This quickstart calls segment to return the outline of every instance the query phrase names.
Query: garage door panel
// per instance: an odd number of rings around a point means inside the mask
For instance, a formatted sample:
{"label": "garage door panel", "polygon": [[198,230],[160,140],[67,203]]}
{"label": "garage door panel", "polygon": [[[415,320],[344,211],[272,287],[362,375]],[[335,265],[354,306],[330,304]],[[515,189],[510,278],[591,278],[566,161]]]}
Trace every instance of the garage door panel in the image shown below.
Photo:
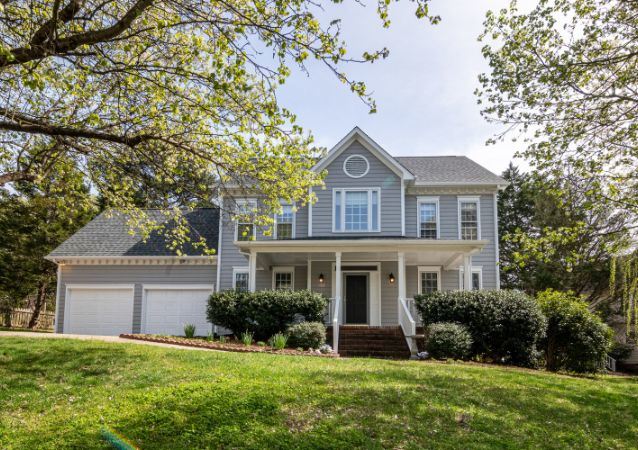
{"label": "garage door panel", "polygon": [[211,324],[207,322],[206,315],[207,300],[210,294],[210,289],[159,289],[147,289],[145,305],[145,332],[153,334],[184,335],[183,329],[186,324],[195,324],[197,335],[205,335],[212,330]]}
{"label": "garage door panel", "polygon": [[67,322],[64,327],[64,333],[99,335],[116,335],[132,332],[133,300],[133,289],[108,288],[104,289],[92,288],[71,288],[66,303],[68,309]]}

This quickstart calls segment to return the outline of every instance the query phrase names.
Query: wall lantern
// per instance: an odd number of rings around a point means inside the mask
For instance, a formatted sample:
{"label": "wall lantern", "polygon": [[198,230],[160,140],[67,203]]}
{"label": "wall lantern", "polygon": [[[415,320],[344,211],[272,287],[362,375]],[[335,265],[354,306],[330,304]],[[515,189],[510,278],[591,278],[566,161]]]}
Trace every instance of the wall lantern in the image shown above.
{"label": "wall lantern", "polygon": [[320,273],[319,278],[319,283],[322,284],[324,283],[325,279],[323,273]]}
{"label": "wall lantern", "polygon": [[395,278],[393,273],[391,272],[389,275],[388,279],[390,284],[394,284],[395,282]]}

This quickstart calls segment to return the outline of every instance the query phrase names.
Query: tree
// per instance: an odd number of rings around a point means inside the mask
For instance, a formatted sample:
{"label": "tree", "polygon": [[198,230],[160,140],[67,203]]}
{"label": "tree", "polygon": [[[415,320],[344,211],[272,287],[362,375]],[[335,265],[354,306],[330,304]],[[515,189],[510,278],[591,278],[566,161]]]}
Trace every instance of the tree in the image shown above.
{"label": "tree", "polygon": [[15,190],[0,189],[0,234],[4,237],[0,242],[0,297],[4,298],[3,307],[5,314],[29,295],[35,294],[33,315],[28,325],[31,329],[37,325],[40,312],[48,298],[54,298],[56,283],[56,265],[43,259],[47,254],[96,214],[95,201],[84,182],[82,174],[75,169],[73,163],[60,161],[49,175],[40,183],[23,182],[15,183]]}
{"label": "tree", "polygon": [[[322,175],[311,171],[316,155],[311,147],[312,138],[295,123],[295,115],[277,102],[277,88],[287,80],[293,65],[305,70],[308,57],[320,61],[374,111],[376,107],[363,82],[351,80],[341,68],[348,62],[373,62],[388,55],[387,49],[366,52],[360,57],[350,57],[340,36],[339,19],[324,25],[315,14],[322,3],[303,0],[228,1],[152,0],[4,0],[0,2],[0,185],[21,180],[40,182],[61,160],[72,161],[111,206],[126,208],[134,207],[140,184],[153,180],[168,186],[182,198],[210,201],[218,195],[257,190],[264,197],[264,211],[255,211],[255,222],[272,223],[271,211],[280,209],[280,199],[304,204],[314,199],[308,188],[322,184]],[[428,0],[413,0],[417,17],[426,17],[434,24],[439,18],[428,14]],[[379,0],[377,7],[383,26],[389,26],[388,1]],[[212,173],[216,186],[209,184]]]}
{"label": "tree", "polygon": [[542,0],[528,13],[519,12],[516,1],[512,1],[509,8],[487,14],[482,40],[487,42],[482,51],[489,64],[490,72],[480,76],[481,87],[477,92],[485,118],[506,125],[506,131],[495,139],[514,133],[515,138],[522,134],[528,146],[521,154],[546,178],[560,180],[569,175],[571,186],[586,195],[591,205],[604,203],[607,207],[624,211],[635,218],[627,226],[635,231],[638,217],[638,131],[638,5],[635,1],[615,0]]}

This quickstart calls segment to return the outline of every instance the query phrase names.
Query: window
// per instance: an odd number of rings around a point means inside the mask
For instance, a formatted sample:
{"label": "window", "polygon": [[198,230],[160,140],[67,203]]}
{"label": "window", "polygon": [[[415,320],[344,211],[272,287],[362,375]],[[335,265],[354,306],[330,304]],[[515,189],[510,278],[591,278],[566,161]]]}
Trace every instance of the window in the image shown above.
{"label": "window", "polygon": [[273,290],[293,290],[294,282],[294,267],[281,267],[273,269]]}
{"label": "window", "polygon": [[439,235],[439,201],[438,197],[417,197],[418,216],[417,218],[418,222],[417,227],[418,231],[418,235],[420,238],[431,239],[438,239]]}
{"label": "window", "polygon": [[[253,240],[255,235],[255,228],[253,222],[247,222],[244,217],[236,222],[236,241],[244,241]],[[256,202],[253,200],[238,200],[237,205],[237,215],[250,215],[256,207]]]}
{"label": "window", "polygon": [[237,290],[244,291],[249,291],[249,273],[248,268],[234,268],[233,271],[233,288]]}
{"label": "window", "polygon": [[440,286],[441,276],[440,267],[434,267],[420,266],[418,269],[418,292],[421,294],[426,294],[434,292],[440,290]]}
{"label": "window", "polygon": [[480,239],[480,223],[479,219],[480,215],[480,206],[478,197],[459,197],[458,203],[459,217],[459,239],[466,240],[473,240]]}
{"label": "window", "polygon": [[[482,268],[478,267],[472,267],[472,290],[482,290]],[[464,269],[461,267],[459,270],[459,288],[464,290]]]}
{"label": "window", "polygon": [[380,219],[380,190],[376,188],[374,189],[337,189],[333,191],[333,231],[338,232],[377,232],[381,229],[379,225]]}
{"label": "window", "polygon": [[282,205],[282,214],[275,214],[275,239],[294,239],[294,222],[295,216],[294,209],[293,205]]}

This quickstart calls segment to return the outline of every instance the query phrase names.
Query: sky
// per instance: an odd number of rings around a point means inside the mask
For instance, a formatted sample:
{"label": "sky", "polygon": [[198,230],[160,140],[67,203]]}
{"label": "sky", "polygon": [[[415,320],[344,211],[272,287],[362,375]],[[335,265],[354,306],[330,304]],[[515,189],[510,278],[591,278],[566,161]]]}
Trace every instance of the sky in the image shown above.
{"label": "sky", "polygon": [[[391,27],[384,30],[376,13],[376,0],[363,0],[366,6],[353,2],[333,6],[323,12],[326,19],[342,18],[342,35],[352,56],[359,56],[363,51],[389,47],[389,58],[370,64],[353,64],[344,67],[351,78],[364,81],[376,100],[378,112],[370,115],[367,106],[328,70],[317,63],[309,64],[310,75],[295,71],[279,93],[279,102],[297,114],[299,124],[312,133],[317,145],[331,148],[356,124],[393,156],[466,155],[499,175],[504,170],[520,145],[507,141],[486,147],[486,140],[503,129],[501,125],[490,125],[480,115],[474,91],[479,86],[478,75],[489,68],[481,53],[482,44],[477,39],[483,29],[482,23],[488,9],[496,10],[506,6],[509,0],[432,0],[429,10],[443,18],[438,25],[432,25],[426,20],[418,20],[414,15],[414,5],[408,1],[392,3],[390,11]],[[518,160],[517,164],[526,169],[524,161]]]}

